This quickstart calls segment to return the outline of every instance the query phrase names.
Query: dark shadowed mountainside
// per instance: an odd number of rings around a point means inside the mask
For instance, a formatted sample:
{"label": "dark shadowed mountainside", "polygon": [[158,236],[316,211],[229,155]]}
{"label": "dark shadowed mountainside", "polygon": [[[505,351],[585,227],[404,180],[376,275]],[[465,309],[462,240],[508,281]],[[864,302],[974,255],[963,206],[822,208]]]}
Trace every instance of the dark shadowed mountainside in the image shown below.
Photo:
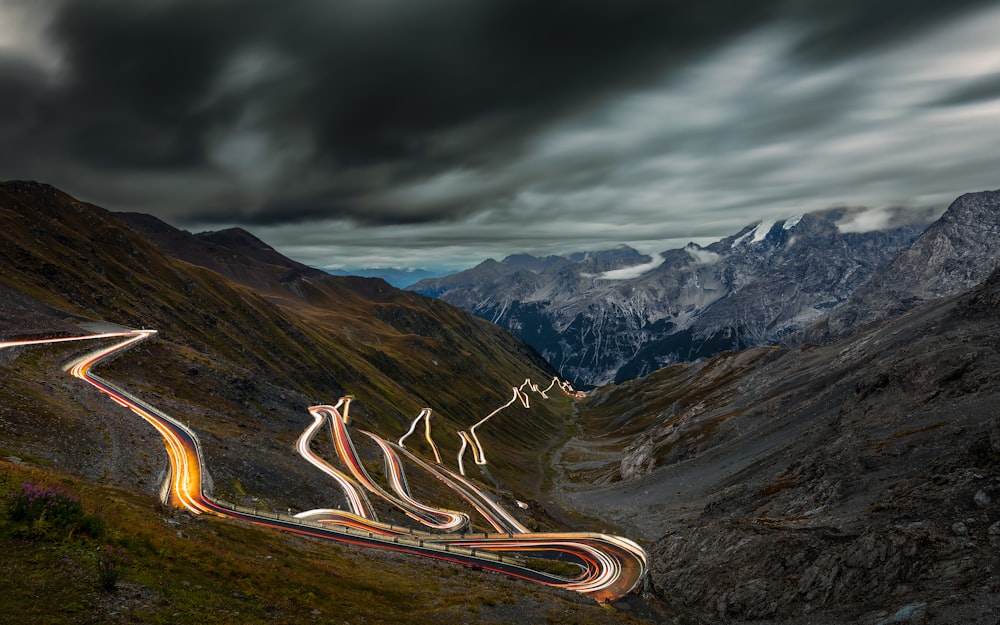
{"label": "dark shadowed mountainside", "polygon": [[662,600],[690,616],[692,622],[993,624],[1000,615],[1000,334],[1000,273],[997,269],[985,282],[962,294],[928,302],[892,320],[873,324],[832,344],[791,350],[759,347],[692,364],[667,367],[647,377],[595,391],[580,412],[579,433],[552,458],[565,503],[613,520],[652,540],[652,583]]}
{"label": "dark shadowed mountainside", "polygon": [[316,276],[323,273],[286,257],[244,230],[237,228],[216,232],[206,232],[195,235],[173,227],[153,216],[139,213],[115,213],[114,215],[155,244],[166,254],[175,258],[210,269],[238,283],[266,292],[287,292],[289,286],[303,276]]}

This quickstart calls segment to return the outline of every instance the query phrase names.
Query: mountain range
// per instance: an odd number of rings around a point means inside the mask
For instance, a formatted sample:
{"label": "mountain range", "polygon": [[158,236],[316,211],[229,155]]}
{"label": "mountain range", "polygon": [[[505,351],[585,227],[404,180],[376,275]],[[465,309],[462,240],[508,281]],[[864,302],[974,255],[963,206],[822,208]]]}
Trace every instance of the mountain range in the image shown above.
{"label": "mountain range", "polygon": [[474,268],[443,278],[420,281],[408,289],[441,299],[505,327],[539,351],[563,375],[579,384],[592,386],[639,377],[669,364],[695,360],[725,351],[778,342],[812,324],[851,295],[920,234],[923,226],[911,225],[863,233],[843,232],[837,227],[847,211],[833,210],[784,220],[759,222],[706,247],[692,243],[683,248],[665,251],[655,260],[628,248],[569,257],[529,259],[517,255],[498,262],[488,260]]}

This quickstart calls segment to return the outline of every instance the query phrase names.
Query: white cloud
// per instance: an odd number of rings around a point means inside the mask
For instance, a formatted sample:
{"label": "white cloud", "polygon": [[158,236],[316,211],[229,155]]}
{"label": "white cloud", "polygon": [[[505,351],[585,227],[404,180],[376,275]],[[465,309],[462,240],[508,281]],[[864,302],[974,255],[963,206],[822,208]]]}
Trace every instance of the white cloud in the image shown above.
{"label": "white cloud", "polygon": [[4,0],[0,5],[0,58],[11,57],[25,60],[46,70],[51,77],[57,75],[62,68],[63,63],[62,54],[44,35],[49,20],[45,14],[35,10],[37,2],[29,0]]}
{"label": "white cloud", "polygon": [[687,245],[684,249],[694,260],[696,266],[705,266],[714,264],[721,260],[722,256],[709,250],[703,249],[699,246],[695,245]]}
{"label": "white cloud", "polygon": [[628,267],[607,271],[593,277],[597,279],[610,280],[624,280],[636,278],[661,265],[665,261],[662,256],[657,255],[650,262]]}
{"label": "white cloud", "polygon": [[847,214],[844,219],[837,223],[838,230],[844,233],[851,233],[866,232],[884,230],[888,228],[892,220],[893,215],[888,209],[870,209],[868,210],[861,210]]}

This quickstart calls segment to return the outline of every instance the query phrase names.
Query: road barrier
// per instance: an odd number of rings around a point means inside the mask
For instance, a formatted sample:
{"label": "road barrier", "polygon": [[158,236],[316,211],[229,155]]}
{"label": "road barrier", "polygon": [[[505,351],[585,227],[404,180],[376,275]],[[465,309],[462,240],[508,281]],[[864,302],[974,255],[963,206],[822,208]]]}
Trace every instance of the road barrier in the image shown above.
{"label": "road barrier", "polygon": [[[273,520],[322,531],[326,533],[347,535],[391,544],[395,544],[460,555],[515,566],[524,566],[524,561],[519,558],[497,554],[491,552],[437,543],[446,535],[419,534],[408,528],[386,524],[388,530],[408,532],[404,534],[398,534],[391,537],[343,526],[333,526],[316,521],[302,519],[279,513],[272,513],[231,503],[223,500],[212,500],[214,504],[245,516],[258,518],[262,520]],[[447,535],[455,539],[462,535]],[[483,533],[484,538],[490,536]]]}

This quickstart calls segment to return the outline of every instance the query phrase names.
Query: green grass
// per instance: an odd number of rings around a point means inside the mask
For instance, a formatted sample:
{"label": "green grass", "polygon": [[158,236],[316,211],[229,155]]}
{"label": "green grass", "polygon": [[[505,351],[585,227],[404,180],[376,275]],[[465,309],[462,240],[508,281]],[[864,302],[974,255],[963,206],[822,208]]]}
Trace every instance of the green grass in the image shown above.
{"label": "green grass", "polygon": [[[0,461],[0,498],[26,481],[56,484],[80,497],[88,513],[104,519],[104,532],[98,537],[75,534],[28,537],[4,512],[0,514],[0,570],[4,571],[4,583],[0,598],[0,623],[273,623],[358,622],[433,624],[454,622],[476,606],[533,605],[541,599],[550,611],[529,616],[523,623],[543,622],[546,617],[558,613],[583,624],[631,621],[579,596],[485,572],[388,553],[310,540],[223,519],[190,516],[166,509],[142,495],[91,484],[42,470]],[[102,590],[97,571],[97,552],[108,546],[128,552],[129,562],[124,579],[112,593]]]}

